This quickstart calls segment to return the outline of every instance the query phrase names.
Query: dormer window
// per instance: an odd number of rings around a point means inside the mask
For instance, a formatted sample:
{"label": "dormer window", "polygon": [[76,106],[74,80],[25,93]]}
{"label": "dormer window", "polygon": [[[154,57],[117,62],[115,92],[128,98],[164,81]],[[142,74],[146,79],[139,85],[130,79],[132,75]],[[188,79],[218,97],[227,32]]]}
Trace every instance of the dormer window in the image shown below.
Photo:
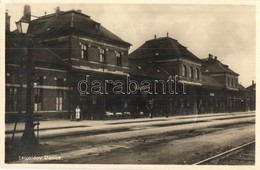
{"label": "dormer window", "polygon": [[100,24],[96,23],[93,23],[93,28],[98,29],[100,29]]}

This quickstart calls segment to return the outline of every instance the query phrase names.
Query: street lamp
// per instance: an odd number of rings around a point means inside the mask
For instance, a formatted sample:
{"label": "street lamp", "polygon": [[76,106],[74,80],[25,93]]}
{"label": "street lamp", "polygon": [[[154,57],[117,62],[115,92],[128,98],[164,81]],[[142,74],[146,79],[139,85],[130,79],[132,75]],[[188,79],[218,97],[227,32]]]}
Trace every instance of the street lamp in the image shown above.
{"label": "street lamp", "polygon": [[22,136],[21,141],[24,145],[30,146],[36,144],[38,144],[38,140],[35,135],[34,132],[34,128],[36,124],[35,125],[33,116],[34,90],[34,63],[31,51],[32,45],[32,40],[30,39],[30,35],[27,34],[29,26],[29,22],[24,20],[23,18],[19,20],[21,21],[16,22],[17,29],[19,34],[20,34],[20,40],[23,42],[20,44],[23,48],[28,49],[25,51],[27,51],[25,55],[26,57],[25,61],[26,69],[27,84],[26,103],[25,125],[24,131]]}
{"label": "street lamp", "polygon": [[15,22],[19,33],[22,34],[26,34],[28,30],[29,24],[28,22],[23,20],[24,19],[20,19],[20,21]]}

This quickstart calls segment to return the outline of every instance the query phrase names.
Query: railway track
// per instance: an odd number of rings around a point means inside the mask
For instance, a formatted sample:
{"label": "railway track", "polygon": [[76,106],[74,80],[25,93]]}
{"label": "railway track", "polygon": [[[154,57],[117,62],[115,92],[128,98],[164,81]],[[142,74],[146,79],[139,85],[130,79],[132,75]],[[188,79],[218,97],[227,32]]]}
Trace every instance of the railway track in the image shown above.
{"label": "railway track", "polygon": [[250,142],[237,147],[233,148],[229,150],[216,155],[203,160],[193,164],[194,165],[254,165],[255,163],[255,141],[252,141]]}

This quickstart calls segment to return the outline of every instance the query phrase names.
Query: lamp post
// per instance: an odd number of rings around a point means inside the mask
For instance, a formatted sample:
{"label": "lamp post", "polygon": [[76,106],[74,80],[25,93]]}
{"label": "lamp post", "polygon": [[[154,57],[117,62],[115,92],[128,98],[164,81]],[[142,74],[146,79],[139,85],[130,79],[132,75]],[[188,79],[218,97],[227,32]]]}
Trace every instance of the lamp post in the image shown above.
{"label": "lamp post", "polygon": [[32,42],[29,37],[27,33],[29,25],[29,22],[24,21],[26,20],[21,19],[20,21],[16,22],[16,24],[22,43],[23,48],[27,48],[26,53],[25,64],[27,81],[26,104],[25,122],[25,126],[23,134],[21,140],[22,144],[29,146],[29,145],[33,145],[38,144],[38,140],[35,135],[34,132],[34,128],[36,124],[34,124],[33,115],[33,105],[34,101],[33,100],[34,94],[33,96],[34,90],[34,83],[33,85],[34,79],[34,64],[32,54],[31,55]]}

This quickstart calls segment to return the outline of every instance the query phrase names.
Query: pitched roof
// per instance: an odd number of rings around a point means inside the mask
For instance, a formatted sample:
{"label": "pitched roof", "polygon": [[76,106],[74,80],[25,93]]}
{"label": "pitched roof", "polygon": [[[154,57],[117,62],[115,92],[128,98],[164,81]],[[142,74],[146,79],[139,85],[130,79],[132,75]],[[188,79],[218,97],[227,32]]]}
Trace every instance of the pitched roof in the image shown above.
{"label": "pitched roof", "polygon": [[233,75],[238,75],[236,76],[240,75],[238,74],[229,68],[229,66],[222,63],[219,60],[211,58],[205,58],[207,59],[202,59],[203,63],[202,68],[202,72],[207,73],[207,72],[210,73],[229,73]]}
{"label": "pitched roof", "polygon": [[238,89],[241,91],[248,91],[245,87],[240,84],[238,84]]}
{"label": "pitched roof", "polygon": [[22,38],[15,33],[11,32],[6,32],[5,45],[5,61],[6,63],[19,64],[19,65],[24,64],[24,59],[27,54],[27,51],[25,50],[24,49],[27,44],[26,40],[23,38]]}
{"label": "pitched roof", "polygon": [[83,14],[80,12],[73,10],[69,10],[71,11],[61,12],[58,14],[52,14],[40,17],[36,19],[31,21],[29,26],[28,33],[33,34],[31,35],[45,36],[43,37],[49,36],[68,35],[68,33],[74,33],[74,34],[90,36],[95,38],[104,39],[104,40],[122,44],[128,46],[132,45],[131,44],[123,40],[108,30],[99,23],[93,20],[87,15]]}
{"label": "pitched roof", "polygon": [[256,84],[255,83],[251,85],[246,88],[248,90],[256,90]]}
{"label": "pitched roof", "polygon": [[13,33],[9,34],[6,34],[6,50],[7,48],[6,55],[6,63],[14,64],[25,65],[26,60],[26,56],[28,56],[27,50],[24,50],[30,47],[30,54],[33,58],[34,62],[43,63],[48,63],[48,66],[55,66],[53,67],[60,66],[69,66],[67,65],[69,64],[64,61],[57,55],[41,44],[35,41],[34,38],[29,37],[25,37],[21,35]]}
{"label": "pitched roof", "polygon": [[169,78],[170,74],[162,68],[158,67],[157,65],[145,63],[134,60],[129,59],[129,61],[130,75],[137,76],[141,76],[146,78],[157,79],[165,79],[165,80]]}
{"label": "pitched roof", "polygon": [[31,53],[34,58],[34,61],[37,62],[44,63],[48,63],[48,66],[58,66],[56,65],[63,66],[68,66],[69,64],[61,59],[58,55],[52,52],[52,51],[45,47],[41,44],[33,40],[31,40],[33,44],[33,47],[31,49]]}
{"label": "pitched roof", "polygon": [[157,60],[163,60],[176,59],[183,58],[197,62],[201,63],[202,61],[188,50],[186,49],[188,48],[182,45],[176,40],[172,38],[168,37],[160,37],[162,38],[158,38],[146,41],[144,44],[130,54],[129,57],[132,59],[136,59],[147,60],[147,59],[156,61]]}
{"label": "pitched roof", "polygon": [[213,77],[202,74],[202,83],[201,81],[202,85],[202,86],[207,87],[220,88],[224,88],[224,85],[220,84],[218,81],[213,78]]}

